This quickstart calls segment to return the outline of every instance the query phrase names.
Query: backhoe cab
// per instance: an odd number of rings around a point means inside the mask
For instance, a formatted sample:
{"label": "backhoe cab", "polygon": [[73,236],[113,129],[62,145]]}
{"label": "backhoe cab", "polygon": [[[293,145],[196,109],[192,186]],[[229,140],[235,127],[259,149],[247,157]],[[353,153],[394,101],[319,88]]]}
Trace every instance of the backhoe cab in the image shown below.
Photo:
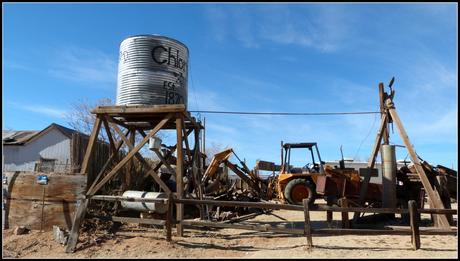
{"label": "backhoe cab", "polygon": [[[308,199],[309,205],[313,205],[316,197],[316,183],[318,175],[325,175],[324,168],[324,163],[321,159],[319,151],[316,143],[285,143],[281,142],[281,169],[277,181],[277,194],[282,201],[292,204],[302,204],[303,199]],[[307,152],[305,160],[306,164],[302,167],[295,167],[291,165],[291,149],[306,149],[310,152]],[[311,161],[307,160],[311,157]]]}

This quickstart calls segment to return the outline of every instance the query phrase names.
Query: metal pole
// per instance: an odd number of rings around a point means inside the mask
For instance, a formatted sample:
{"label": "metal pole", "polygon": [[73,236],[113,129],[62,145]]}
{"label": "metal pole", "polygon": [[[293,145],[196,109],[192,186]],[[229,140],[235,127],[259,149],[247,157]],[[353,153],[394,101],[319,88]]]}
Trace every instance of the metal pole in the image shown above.
{"label": "metal pole", "polygon": [[390,145],[384,144],[381,146],[382,166],[382,184],[383,188],[382,195],[382,208],[396,208],[397,204],[396,189],[396,171],[397,169],[396,164],[395,145]]}

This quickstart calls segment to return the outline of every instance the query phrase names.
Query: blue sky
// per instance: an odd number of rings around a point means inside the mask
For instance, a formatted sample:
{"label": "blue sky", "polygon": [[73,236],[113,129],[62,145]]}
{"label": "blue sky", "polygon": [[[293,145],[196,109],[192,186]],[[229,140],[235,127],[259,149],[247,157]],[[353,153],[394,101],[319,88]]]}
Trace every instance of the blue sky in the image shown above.
{"label": "blue sky", "polygon": [[[452,4],[104,4],[3,4],[3,56],[2,99],[3,129],[27,130],[42,129],[52,122],[67,125],[64,113],[71,109],[71,104],[83,100],[95,101],[102,98],[115,99],[119,44],[124,38],[138,34],[158,34],[175,38],[186,44],[190,50],[189,99],[188,106],[190,110],[206,110],[298,112],[378,111],[378,82],[387,82],[395,75],[395,104],[408,134],[418,154],[429,162],[458,168],[458,59],[458,4]],[[206,143],[231,147],[252,166],[257,158],[278,162],[280,141],[288,142],[317,141],[324,160],[334,160],[340,157],[339,147],[343,144],[344,156],[364,160],[368,159],[379,123],[378,115],[316,116],[289,117],[275,116],[200,115],[206,117]],[[389,141],[394,144],[402,144],[395,126]],[[397,148],[397,159],[404,159],[407,154],[405,150]]]}

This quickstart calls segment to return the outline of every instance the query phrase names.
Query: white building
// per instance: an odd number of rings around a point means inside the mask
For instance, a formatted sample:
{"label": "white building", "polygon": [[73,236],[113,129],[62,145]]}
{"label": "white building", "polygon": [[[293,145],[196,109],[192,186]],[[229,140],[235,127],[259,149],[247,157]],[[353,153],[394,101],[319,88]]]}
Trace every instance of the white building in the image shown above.
{"label": "white building", "polygon": [[40,131],[2,131],[3,149],[3,171],[30,171],[53,172],[78,172],[83,155],[86,148],[86,144],[89,137],[76,131],[54,123],[53,123],[46,128]]}

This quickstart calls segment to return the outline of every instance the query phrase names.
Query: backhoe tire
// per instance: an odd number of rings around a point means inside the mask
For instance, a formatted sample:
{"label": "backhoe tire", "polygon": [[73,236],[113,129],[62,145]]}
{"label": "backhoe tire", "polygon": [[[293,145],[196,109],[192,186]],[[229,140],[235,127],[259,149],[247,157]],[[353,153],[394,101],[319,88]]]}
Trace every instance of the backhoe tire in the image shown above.
{"label": "backhoe tire", "polygon": [[284,193],[285,197],[290,204],[299,205],[303,204],[303,198],[307,198],[309,206],[312,206],[315,200],[316,196],[315,186],[309,180],[301,178],[293,179],[293,180],[289,181],[285,188]]}

